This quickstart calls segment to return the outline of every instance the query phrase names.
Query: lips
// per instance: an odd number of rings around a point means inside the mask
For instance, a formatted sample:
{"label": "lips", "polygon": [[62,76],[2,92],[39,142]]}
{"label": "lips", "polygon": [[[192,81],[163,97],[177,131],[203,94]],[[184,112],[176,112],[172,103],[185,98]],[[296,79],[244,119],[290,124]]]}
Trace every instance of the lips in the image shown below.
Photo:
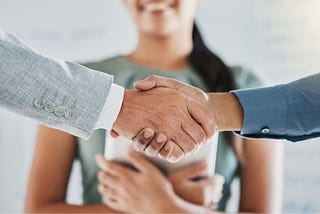
{"label": "lips", "polygon": [[172,9],[174,6],[174,1],[148,1],[139,5],[140,10],[151,13],[158,12],[162,12],[168,9]]}

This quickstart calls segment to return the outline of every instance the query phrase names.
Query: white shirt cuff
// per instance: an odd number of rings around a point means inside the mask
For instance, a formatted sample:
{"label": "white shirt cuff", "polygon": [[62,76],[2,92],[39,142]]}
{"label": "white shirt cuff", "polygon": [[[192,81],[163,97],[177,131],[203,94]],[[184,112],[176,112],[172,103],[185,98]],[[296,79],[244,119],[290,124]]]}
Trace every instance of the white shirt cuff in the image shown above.
{"label": "white shirt cuff", "polygon": [[124,94],[124,88],[115,84],[112,84],[109,94],[105,103],[103,107],[95,127],[95,129],[103,128],[104,129],[111,130],[114,122],[116,121],[122,105]]}

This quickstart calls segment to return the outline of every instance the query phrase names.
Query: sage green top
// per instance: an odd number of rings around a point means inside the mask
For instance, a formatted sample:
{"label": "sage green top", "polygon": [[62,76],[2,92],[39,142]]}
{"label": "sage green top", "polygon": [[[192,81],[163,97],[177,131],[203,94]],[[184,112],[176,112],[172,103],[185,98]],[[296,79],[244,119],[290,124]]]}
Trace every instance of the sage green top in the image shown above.
{"label": "sage green top", "polygon": [[[179,71],[175,71],[154,69],[147,68],[136,64],[121,56],[116,57],[98,62],[86,64],[85,66],[114,75],[114,82],[128,89],[132,89],[134,82],[144,79],[151,75],[155,75],[164,76],[176,79],[197,87],[203,90],[207,91],[207,88],[204,82],[197,73],[197,72],[190,67]],[[104,130],[96,130],[89,140],[78,139],[78,157],[80,161],[82,169],[83,199],[83,203],[101,203],[101,198],[97,190],[97,178],[98,168],[95,162],[95,155],[99,153],[103,154],[106,131]],[[230,196],[230,184],[237,174],[238,162],[229,139],[225,134],[220,134],[218,144],[216,164],[216,172],[226,177],[223,192],[223,197],[219,205],[219,210],[224,210],[228,199]],[[263,84],[256,75],[250,71],[239,67],[232,67],[231,70],[235,80],[237,88],[244,88],[261,86]]]}

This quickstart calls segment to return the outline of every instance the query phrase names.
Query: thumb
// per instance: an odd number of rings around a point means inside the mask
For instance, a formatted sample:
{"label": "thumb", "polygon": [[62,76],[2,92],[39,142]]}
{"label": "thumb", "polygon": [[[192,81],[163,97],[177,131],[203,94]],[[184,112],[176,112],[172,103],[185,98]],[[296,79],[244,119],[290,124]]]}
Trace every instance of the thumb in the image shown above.
{"label": "thumb", "polygon": [[134,85],[137,90],[144,91],[149,90],[157,86],[157,83],[155,79],[151,76],[149,76],[149,77],[143,80],[139,81],[135,83],[134,84]]}
{"label": "thumb", "polygon": [[161,87],[170,88],[178,91],[186,95],[191,97],[201,104],[206,104],[208,100],[208,97],[206,93],[205,93],[201,90],[195,87],[186,84],[177,80],[153,75],[154,76],[150,76],[144,80],[136,82],[134,85],[137,90],[149,90],[156,87]]}

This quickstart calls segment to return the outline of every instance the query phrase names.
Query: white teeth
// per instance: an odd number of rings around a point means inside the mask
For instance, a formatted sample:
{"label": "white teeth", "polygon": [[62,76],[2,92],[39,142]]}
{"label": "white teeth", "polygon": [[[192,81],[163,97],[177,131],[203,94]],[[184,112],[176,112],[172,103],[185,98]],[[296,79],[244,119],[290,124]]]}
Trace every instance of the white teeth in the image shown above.
{"label": "white teeth", "polygon": [[158,3],[150,3],[146,5],[145,6],[145,11],[149,12],[163,10],[167,9],[169,6],[169,5],[165,3],[160,2]]}

